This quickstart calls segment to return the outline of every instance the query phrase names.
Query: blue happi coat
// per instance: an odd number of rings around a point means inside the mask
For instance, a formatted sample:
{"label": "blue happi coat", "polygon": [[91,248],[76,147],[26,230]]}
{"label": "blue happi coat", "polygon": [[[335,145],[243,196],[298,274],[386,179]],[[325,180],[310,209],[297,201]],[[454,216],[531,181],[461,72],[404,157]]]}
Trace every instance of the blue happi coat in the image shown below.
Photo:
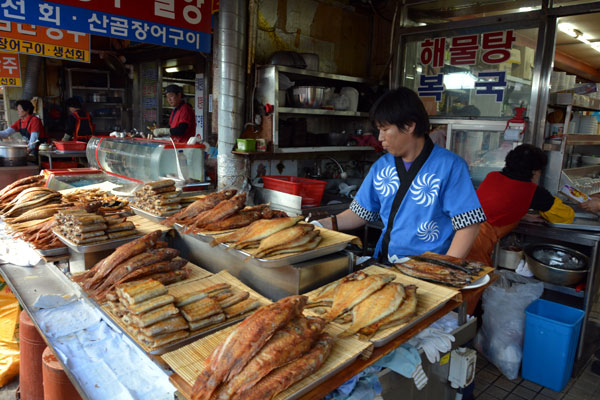
{"label": "blue happi coat", "polygon": [[[471,181],[467,165],[464,160],[452,152],[435,145],[427,159],[415,177],[401,204],[395,217],[389,243],[388,258],[392,263],[407,255],[420,254],[428,251],[445,254],[450,246],[455,231],[476,223],[484,222],[486,219]],[[349,208],[366,221],[377,221],[380,217],[384,224],[383,232],[378,241],[375,253],[376,258],[381,253],[383,236],[386,231],[393,202],[401,183],[396,167],[394,156],[388,153],[374,163]]]}

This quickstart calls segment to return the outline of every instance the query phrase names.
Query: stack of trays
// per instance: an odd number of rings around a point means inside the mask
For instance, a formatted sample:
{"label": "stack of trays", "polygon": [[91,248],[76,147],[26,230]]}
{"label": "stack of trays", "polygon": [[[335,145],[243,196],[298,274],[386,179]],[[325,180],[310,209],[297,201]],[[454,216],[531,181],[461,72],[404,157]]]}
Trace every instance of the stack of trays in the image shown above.
{"label": "stack of trays", "polygon": [[122,238],[138,234],[134,224],[123,217],[118,215],[104,216],[93,213],[89,213],[82,209],[67,209],[59,211],[56,215],[56,219],[58,223],[54,229],[60,234],[70,241],[78,245],[91,244],[113,239]]}
{"label": "stack of trays", "polygon": [[179,193],[176,191],[175,182],[169,179],[145,183],[140,189],[135,192],[133,206],[154,215],[164,217],[175,214],[181,209]]}

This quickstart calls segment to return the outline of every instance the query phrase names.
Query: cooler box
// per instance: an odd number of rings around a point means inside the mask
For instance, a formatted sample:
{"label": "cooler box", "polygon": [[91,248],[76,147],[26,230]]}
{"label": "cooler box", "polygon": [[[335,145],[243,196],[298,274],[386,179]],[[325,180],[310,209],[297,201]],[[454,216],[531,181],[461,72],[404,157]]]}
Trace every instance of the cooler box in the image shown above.
{"label": "cooler box", "polygon": [[278,191],[303,197],[302,198],[302,207],[315,207],[320,205],[327,182],[312,179],[295,177],[293,176],[263,176],[264,188]]}
{"label": "cooler box", "polygon": [[571,375],[584,312],[578,309],[538,298],[525,309],[526,316],[522,368],[522,377],[533,382],[558,392],[562,391],[570,379]]}

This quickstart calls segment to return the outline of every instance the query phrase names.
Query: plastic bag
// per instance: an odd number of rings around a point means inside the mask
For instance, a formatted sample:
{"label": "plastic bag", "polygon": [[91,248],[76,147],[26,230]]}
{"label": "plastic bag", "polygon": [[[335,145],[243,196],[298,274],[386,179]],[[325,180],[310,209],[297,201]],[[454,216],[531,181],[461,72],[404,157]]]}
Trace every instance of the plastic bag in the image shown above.
{"label": "plastic bag", "polygon": [[17,300],[1,277],[0,280],[0,388],[11,381],[19,372],[19,364],[20,356],[18,340],[18,325],[20,308]]}
{"label": "plastic bag", "polygon": [[532,302],[540,297],[544,289],[543,283],[519,275],[510,271],[496,271],[501,278],[483,292],[483,323],[475,339],[475,347],[481,352],[509,379],[514,379],[518,377],[522,358],[522,349],[525,324],[525,308]]}

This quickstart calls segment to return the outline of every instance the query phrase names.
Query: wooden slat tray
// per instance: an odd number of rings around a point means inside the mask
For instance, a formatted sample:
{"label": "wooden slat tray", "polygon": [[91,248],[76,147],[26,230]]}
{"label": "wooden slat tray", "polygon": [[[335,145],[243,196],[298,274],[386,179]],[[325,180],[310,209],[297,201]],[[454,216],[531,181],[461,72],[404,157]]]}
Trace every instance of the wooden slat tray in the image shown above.
{"label": "wooden slat tray", "polygon": [[[130,332],[128,325],[123,322],[122,319],[113,314],[106,305],[102,305],[101,308],[134,342],[147,353],[155,355],[159,355],[177,348],[189,342],[212,333],[243,320],[254,311],[239,315],[221,322],[195,331],[182,340],[171,343],[163,347],[157,348],[150,347],[137,339],[136,335]],[[251,298],[255,298],[264,305],[271,303],[268,299],[246,286],[226,271],[222,271],[217,274],[211,275],[201,279],[191,280],[187,280],[171,285],[167,286],[170,294],[176,294],[180,295],[193,292],[197,292],[207,287],[220,283],[227,283],[239,290],[248,291]]]}
{"label": "wooden slat tray", "polygon": [[[417,292],[417,299],[418,299],[416,315],[409,321],[403,324],[377,331],[369,340],[376,347],[381,347],[400,335],[416,323],[433,313],[451,299],[459,300],[461,295],[459,289],[438,285],[407,276],[392,268],[387,268],[374,265],[361,270],[368,274],[394,274],[396,277],[393,282],[399,282],[406,286],[412,284],[418,287]],[[310,298],[318,294],[322,290],[318,288],[306,294]],[[331,324],[337,325],[344,330],[351,324],[341,324],[337,322],[332,322]],[[311,309],[306,309],[304,313],[319,316],[311,311]]]}
{"label": "wooden slat tray", "polygon": [[185,280],[168,285],[169,288],[181,285],[185,285],[192,281],[202,279],[209,277],[214,274],[188,261],[184,268],[188,268],[190,271],[190,276]]}
{"label": "wooden slat tray", "polygon": [[141,216],[137,215],[128,216],[128,220],[134,223],[136,227],[137,231],[145,235],[154,231],[159,230],[164,232],[168,231],[172,229],[171,227],[159,224]]}
{"label": "wooden slat tray", "polygon": [[[161,358],[176,372],[170,378],[172,382],[187,399],[191,399],[191,388],[196,378],[203,367],[205,361],[218,345],[223,342],[235,326],[231,326],[172,352],[164,354]],[[369,351],[370,343],[360,341],[353,337],[336,338],[331,352],[328,358],[318,371],[293,385],[289,388],[274,398],[278,400],[287,399],[285,400],[295,399],[317,386],[356,360],[364,352]],[[329,323],[324,330],[336,337],[341,331],[341,327]]]}

